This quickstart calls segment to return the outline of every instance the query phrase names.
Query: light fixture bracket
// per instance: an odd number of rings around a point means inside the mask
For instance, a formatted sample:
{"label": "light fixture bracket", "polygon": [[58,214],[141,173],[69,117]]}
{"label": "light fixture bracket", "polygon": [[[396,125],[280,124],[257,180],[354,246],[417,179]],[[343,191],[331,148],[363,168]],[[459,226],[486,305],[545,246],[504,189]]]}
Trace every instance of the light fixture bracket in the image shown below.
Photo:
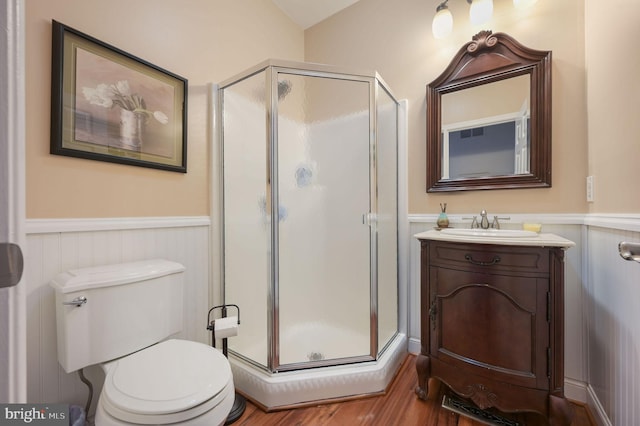
{"label": "light fixture bracket", "polygon": [[[432,30],[435,38],[443,38],[447,36],[451,33],[453,25],[453,18],[448,7],[448,0],[441,0],[436,9],[436,14],[432,22]],[[469,6],[469,16],[471,24],[476,27],[485,24],[492,18],[494,6],[494,0],[465,0]],[[530,1],[534,2],[538,0],[513,0],[516,1]]]}
{"label": "light fixture bracket", "polygon": [[448,0],[444,0],[443,2],[438,5],[436,9],[436,13],[442,10],[447,9],[448,9],[448,4],[447,6]]}

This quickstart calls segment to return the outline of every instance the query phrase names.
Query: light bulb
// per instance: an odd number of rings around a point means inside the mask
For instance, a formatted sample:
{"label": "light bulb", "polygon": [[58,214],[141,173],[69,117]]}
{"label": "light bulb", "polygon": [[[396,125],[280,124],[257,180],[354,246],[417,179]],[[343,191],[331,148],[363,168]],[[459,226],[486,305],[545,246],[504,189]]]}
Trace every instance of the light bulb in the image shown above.
{"label": "light bulb", "polygon": [[473,0],[471,4],[470,11],[470,20],[473,25],[479,25],[483,24],[487,22],[491,19],[493,12],[493,0]]}
{"label": "light bulb", "polygon": [[526,8],[531,6],[537,2],[539,0],[513,0],[514,7],[519,8]]}
{"label": "light bulb", "polygon": [[438,7],[437,12],[433,18],[432,27],[432,33],[436,39],[442,39],[446,37],[451,34],[453,27],[453,19],[452,15],[447,6],[443,3]]}

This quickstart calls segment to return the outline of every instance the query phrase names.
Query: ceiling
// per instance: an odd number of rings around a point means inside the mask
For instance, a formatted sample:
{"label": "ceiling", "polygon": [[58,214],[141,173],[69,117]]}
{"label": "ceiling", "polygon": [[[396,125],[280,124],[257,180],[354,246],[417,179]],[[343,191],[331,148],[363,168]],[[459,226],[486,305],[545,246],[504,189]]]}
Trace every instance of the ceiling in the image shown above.
{"label": "ceiling", "polygon": [[360,0],[272,0],[281,10],[303,29],[306,29],[351,5]]}

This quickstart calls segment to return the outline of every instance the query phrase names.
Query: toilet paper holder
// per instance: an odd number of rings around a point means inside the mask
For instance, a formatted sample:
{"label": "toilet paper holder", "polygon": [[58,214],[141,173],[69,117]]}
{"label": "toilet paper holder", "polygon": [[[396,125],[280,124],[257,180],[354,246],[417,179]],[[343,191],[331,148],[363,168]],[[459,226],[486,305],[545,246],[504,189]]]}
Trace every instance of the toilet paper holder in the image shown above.
{"label": "toilet paper holder", "polygon": [[[212,347],[216,347],[215,340],[216,342],[215,329],[215,320],[210,318],[215,309],[221,309],[221,318],[227,318],[227,311],[228,307],[234,307],[237,311],[237,324],[240,325],[240,311],[238,306],[234,304],[223,304],[211,308],[208,313],[207,326],[207,330],[210,330],[212,334]],[[229,425],[240,419],[246,408],[246,399],[241,395],[236,392],[233,405],[225,422],[225,425]],[[222,338],[223,346],[222,351],[224,356],[228,358],[228,354],[227,337]]]}
{"label": "toilet paper holder", "polygon": [[640,243],[624,242],[620,242],[618,246],[620,256],[624,259],[628,261],[633,261],[640,262]]}
{"label": "toilet paper holder", "polygon": [[[227,315],[227,308],[231,307],[235,308],[237,312],[237,317],[238,319],[237,324],[240,325],[240,311],[238,306],[234,304],[223,304],[211,308],[208,313],[207,326],[207,330],[210,330],[212,334],[212,346],[216,348],[215,325],[215,319],[212,320],[211,317],[212,313],[217,309],[221,309],[221,317],[226,319]],[[228,357],[227,338],[222,338],[223,346],[222,351],[225,357]]]}

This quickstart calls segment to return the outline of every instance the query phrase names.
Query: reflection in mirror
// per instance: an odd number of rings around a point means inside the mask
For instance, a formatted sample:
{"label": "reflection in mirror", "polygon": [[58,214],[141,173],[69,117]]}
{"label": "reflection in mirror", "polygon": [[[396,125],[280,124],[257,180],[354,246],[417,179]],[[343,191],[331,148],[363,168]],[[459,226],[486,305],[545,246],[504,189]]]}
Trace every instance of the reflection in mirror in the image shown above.
{"label": "reflection in mirror", "polygon": [[530,110],[529,75],[524,75],[460,91],[448,93],[442,96],[442,179],[452,179],[486,177],[529,173],[529,128]]}
{"label": "reflection in mirror", "polygon": [[481,31],[461,48],[441,75],[427,86],[427,192],[454,191],[485,189],[542,188],[551,186],[551,52],[531,49],[522,45],[506,34]]}

